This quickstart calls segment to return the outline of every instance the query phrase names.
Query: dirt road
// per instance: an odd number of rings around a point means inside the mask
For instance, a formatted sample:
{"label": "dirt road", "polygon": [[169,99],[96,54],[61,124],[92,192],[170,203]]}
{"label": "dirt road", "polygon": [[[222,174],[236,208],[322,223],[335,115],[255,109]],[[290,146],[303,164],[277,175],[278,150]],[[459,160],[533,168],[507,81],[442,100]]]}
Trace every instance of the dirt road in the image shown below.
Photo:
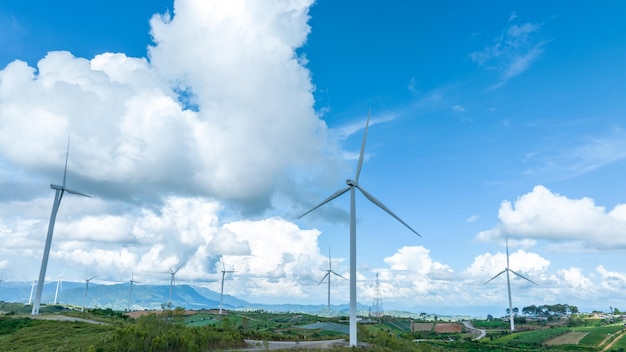
{"label": "dirt road", "polygon": [[479,340],[487,335],[485,330],[478,329],[473,326],[470,321],[462,321],[463,324],[467,329],[468,330],[473,333],[478,333],[478,336],[473,339],[475,340]]}

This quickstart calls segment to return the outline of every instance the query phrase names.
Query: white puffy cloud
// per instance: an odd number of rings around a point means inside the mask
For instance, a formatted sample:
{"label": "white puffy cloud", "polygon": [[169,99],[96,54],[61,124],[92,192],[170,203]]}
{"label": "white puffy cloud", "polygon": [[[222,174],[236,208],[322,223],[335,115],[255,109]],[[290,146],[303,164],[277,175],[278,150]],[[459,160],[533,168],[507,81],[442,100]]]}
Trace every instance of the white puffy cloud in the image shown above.
{"label": "white puffy cloud", "polygon": [[597,205],[591,198],[571,199],[552,192],[543,186],[539,185],[534,187],[532,191],[520,197],[513,204],[509,201],[503,201],[498,212],[500,223],[493,229],[479,233],[477,239],[485,241],[491,241],[506,235],[528,239],[583,243],[586,248],[605,249],[615,249],[626,248],[626,239],[623,235],[623,230],[626,225],[626,207],[622,204],[617,205],[613,210],[607,212],[604,207]]}
{"label": "white puffy cloud", "polygon": [[602,289],[607,290],[614,292],[623,292],[626,287],[626,274],[607,270],[603,265],[599,265],[595,270],[600,274],[602,281],[601,285]]}
{"label": "white puffy cloud", "polygon": [[[311,74],[296,55],[296,49],[303,45],[309,32],[308,11],[311,1],[233,1],[226,3],[195,1],[176,1],[173,15],[154,16],[151,22],[154,45],[149,48],[149,59],[128,57],[120,53],[102,53],[89,60],[64,51],[50,52],[38,62],[36,69],[16,60],[0,71],[0,160],[7,161],[12,168],[49,176],[52,170],[62,169],[68,135],[72,137],[68,183],[85,185],[87,190],[100,197],[138,201],[159,202],[162,196],[171,194],[208,196],[227,201],[238,201],[242,209],[258,212],[268,208],[279,180],[297,176],[299,171],[311,167],[322,175],[328,153],[332,154],[336,144],[327,133],[326,124],[314,113]],[[15,178],[5,174],[0,181],[15,183]]]}
{"label": "white puffy cloud", "polygon": [[[546,271],[551,263],[548,260],[535,253],[530,253],[520,249],[515,252],[510,253],[509,258],[509,268],[530,279],[536,282]],[[465,274],[474,279],[484,282],[490,279],[507,267],[507,262],[506,253],[498,253],[496,254],[486,253],[476,257],[471,265],[465,270]]]}

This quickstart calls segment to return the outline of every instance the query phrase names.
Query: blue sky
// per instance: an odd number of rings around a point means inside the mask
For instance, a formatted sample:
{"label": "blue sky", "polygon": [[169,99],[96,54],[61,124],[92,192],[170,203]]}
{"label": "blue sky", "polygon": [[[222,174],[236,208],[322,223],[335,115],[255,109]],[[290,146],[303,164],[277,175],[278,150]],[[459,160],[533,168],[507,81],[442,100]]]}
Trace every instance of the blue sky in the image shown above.
{"label": "blue sky", "polygon": [[[72,136],[67,183],[95,198],[64,197],[58,219],[47,278],[54,280],[62,271],[68,281],[94,275],[104,283],[128,281],[132,270],[141,282],[168,283],[168,268],[185,264],[176,279],[218,289],[220,257],[237,271],[224,292],[256,302],[325,302],[326,293],[320,282],[331,247],[334,270],[348,277],[348,195],[298,220],[297,216],[345,185],[345,179],[353,177],[367,113],[372,115],[360,183],[424,237],[417,237],[358,194],[357,199],[359,302],[372,304],[374,276],[380,274],[385,307],[434,312],[461,310],[490,314],[505,313],[506,291],[504,279],[481,285],[505,267],[504,237],[510,237],[511,268],[539,282],[539,288],[513,279],[513,305],[568,303],[589,310],[625,306],[626,270],[621,259],[626,248],[626,195],[621,189],[626,153],[625,130],[626,30],[620,23],[626,8],[620,1],[586,4],[523,2],[425,2],[380,4],[372,1],[291,1],[245,2],[161,1],[109,2],[96,5],[70,1],[61,6],[35,0],[0,3],[0,241],[0,272],[6,280],[27,281],[37,275],[53,194],[47,184],[61,180],[67,137]],[[348,302],[348,284],[339,282],[333,289],[335,303]]]}

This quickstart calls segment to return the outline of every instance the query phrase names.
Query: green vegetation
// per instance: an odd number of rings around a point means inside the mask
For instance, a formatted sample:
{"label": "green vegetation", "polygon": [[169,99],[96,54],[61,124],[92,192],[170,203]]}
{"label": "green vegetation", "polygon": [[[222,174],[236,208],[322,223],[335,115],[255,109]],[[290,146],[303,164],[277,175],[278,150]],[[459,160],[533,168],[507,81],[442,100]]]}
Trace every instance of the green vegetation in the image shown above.
{"label": "green vegetation", "polygon": [[[41,318],[33,319],[29,316],[30,308],[20,304],[0,303],[0,351],[96,351],[106,352],[139,351],[188,351],[243,350],[246,345],[243,339],[256,340],[259,347],[269,348],[269,341],[290,341],[294,344],[320,340],[347,340],[347,317],[326,318],[306,314],[255,312],[231,312],[221,315],[206,311],[187,312],[181,308],[156,312],[143,312],[143,316],[134,319],[110,309],[93,309],[83,313],[63,306],[48,306]],[[420,330],[425,323],[404,318],[383,317],[379,323],[359,324],[359,341],[367,344],[367,351],[537,351],[599,351],[606,347],[611,351],[623,351],[626,347],[626,336],[623,323],[610,324],[605,320],[576,315],[565,319],[557,318],[550,322],[543,320],[516,323],[517,332],[510,333],[508,322],[495,319],[472,322],[475,328],[486,330],[488,336],[476,342],[466,330],[458,332],[461,326],[439,321],[428,321],[434,328],[421,331],[411,331],[412,325]],[[320,351],[349,351],[348,347],[333,346]]]}

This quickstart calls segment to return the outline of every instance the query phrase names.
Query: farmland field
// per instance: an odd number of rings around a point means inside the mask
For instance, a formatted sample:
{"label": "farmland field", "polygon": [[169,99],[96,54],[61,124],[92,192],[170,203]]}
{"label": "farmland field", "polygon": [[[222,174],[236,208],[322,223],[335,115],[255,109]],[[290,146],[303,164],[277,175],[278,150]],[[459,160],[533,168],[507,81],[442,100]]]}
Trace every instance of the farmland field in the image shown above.
{"label": "farmland field", "polygon": [[600,326],[588,327],[576,328],[573,330],[577,331],[588,332],[589,334],[584,337],[579,343],[581,344],[594,346],[599,344],[606,339],[608,335],[613,334],[621,330],[624,327],[620,325],[609,325],[607,326]]}
{"label": "farmland field", "polygon": [[573,331],[556,337],[548,340],[543,343],[551,346],[557,345],[570,344],[577,344],[589,333],[585,332],[579,332]]}
{"label": "farmland field", "polygon": [[437,323],[435,326],[434,331],[438,333],[458,333],[462,331],[464,327],[460,324],[452,323]]}
{"label": "farmland field", "polygon": [[413,323],[412,326],[412,330],[415,331],[432,331],[434,326],[434,323]]}

